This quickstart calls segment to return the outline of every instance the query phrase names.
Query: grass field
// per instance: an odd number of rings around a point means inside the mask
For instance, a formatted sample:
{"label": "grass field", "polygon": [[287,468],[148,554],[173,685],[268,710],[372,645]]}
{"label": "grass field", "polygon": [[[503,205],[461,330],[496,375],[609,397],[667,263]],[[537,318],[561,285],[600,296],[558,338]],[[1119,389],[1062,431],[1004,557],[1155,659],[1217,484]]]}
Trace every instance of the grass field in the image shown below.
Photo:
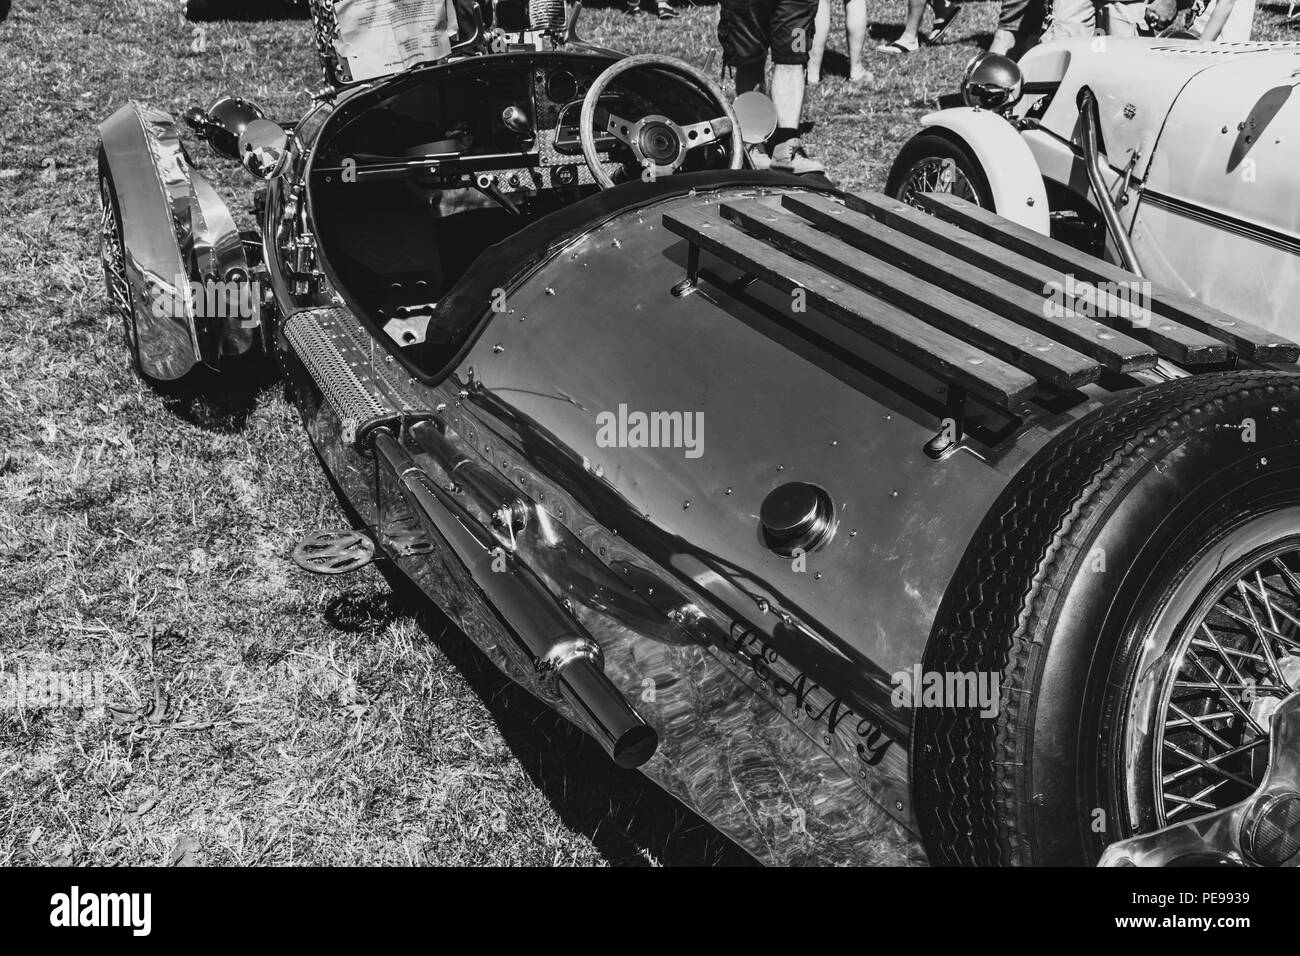
{"label": "grass field", "polygon": [[[268,383],[251,408],[224,408],[159,396],[131,374],[116,320],[108,316],[97,252],[96,124],[130,97],[176,113],[227,91],[256,100],[274,117],[295,117],[321,83],[306,21],[207,23],[200,35],[164,0],[17,0],[0,40],[0,440],[0,676],[44,669],[98,673],[109,706],[93,710],[0,708],[0,864],[650,864],[746,862],[729,842],[634,774],[615,770],[595,745],[503,679],[437,614],[418,615],[373,568],[338,580],[298,572],[288,554],[302,533],[345,522],[278,383]],[[879,186],[897,148],[993,29],[997,5],[972,2],[947,43],[901,61],[868,52],[869,85],[849,87],[838,9],[824,84],[809,102],[810,146],[848,190]],[[703,65],[715,47],[716,6],[700,6],[670,24],[609,9],[587,9],[583,33],[625,50],[668,52]],[[240,216],[244,175],[193,150]],[[902,21],[902,2],[870,1],[873,37],[893,37]],[[1259,11],[1264,35],[1285,36],[1278,6]]]}

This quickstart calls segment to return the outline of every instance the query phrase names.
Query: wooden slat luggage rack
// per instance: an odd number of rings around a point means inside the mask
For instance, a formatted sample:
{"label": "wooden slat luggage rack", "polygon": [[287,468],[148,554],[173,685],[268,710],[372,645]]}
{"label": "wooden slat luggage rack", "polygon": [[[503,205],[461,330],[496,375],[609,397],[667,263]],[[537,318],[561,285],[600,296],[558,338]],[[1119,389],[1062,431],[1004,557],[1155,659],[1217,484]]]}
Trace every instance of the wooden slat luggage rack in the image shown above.
{"label": "wooden slat luggage rack", "polygon": [[[949,195],[931,194],[921,197],[925,211],[878,194],[854,195],[844,205],[829,196],[808,192],[781,195],[779,205],[758,199],[740,199],[664,214],[664,226],[689,242],[687,287],[697,282],[701,250],[788,294],[802,288],[807,302],[858,336],[882,346],[948,383],[951,401],[964,402],[965,394],[1013,411],[1038,392],[1073,389],[1098,379],[1104,371],[1125,373],[1151,368],[1161,356],[1191,371],[1228,368],[1238,357],[1256,363],[1294,363],[1300,356],[1299,345]],[[1064,297],[1066,290],[1110,282],[1085,310]],[[1057,289],[1077,314],[1056,315],[1044,307],[1048,291]],[[1141,290],[1135,313],[1133,297],[1110,295],[1107,289]]]}

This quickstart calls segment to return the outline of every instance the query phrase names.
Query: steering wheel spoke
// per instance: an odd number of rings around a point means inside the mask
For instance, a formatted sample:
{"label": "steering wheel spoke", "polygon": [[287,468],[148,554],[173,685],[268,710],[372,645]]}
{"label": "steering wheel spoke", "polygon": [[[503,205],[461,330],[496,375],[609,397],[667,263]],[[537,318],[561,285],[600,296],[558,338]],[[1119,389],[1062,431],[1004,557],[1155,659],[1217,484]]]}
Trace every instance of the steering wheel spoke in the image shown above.
{"label": "steering wheel spoke", "polygon": [[597,129],[610,135],[625,145],[631,146],[633,133],[636,123],[625,119],[613,113],[605,107],[597,105],[594,112],[594,124]]}
{"label": "steering wheel spoke", "polygon": [[714,119],[681,126],[680,129],[687,151],[710,144],[730,135],[733,128],[732,121],[723,115]]}

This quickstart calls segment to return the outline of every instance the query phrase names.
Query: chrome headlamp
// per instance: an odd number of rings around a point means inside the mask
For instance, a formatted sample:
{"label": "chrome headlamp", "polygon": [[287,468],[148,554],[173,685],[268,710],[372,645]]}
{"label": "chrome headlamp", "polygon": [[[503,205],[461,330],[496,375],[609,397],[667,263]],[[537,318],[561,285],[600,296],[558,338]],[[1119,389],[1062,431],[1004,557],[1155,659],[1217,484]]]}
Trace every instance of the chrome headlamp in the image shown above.
{"label": "chrome headlamp", "polygon": [[1023,75],[1018,65],[1007,56],[985,52],[973,58],[968,65],[962,79],[960,89],[963,100],[968,106],[1000,112],[1013,106],[1021,97],[1023,86]]}

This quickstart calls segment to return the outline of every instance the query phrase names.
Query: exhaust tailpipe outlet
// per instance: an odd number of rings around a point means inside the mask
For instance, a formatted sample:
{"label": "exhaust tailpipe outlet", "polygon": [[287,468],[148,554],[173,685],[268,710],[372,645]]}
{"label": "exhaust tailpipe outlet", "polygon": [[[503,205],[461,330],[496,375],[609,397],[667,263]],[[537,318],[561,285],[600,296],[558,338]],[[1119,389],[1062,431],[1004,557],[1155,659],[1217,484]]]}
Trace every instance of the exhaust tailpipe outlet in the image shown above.
{"label": "exhaust tailpipe outlet", "polygon": [[520,653],[534,666],[542,691],[569,704],[582,725],[620,767],[633,770],[648,761],[658,746],[658,736],[604,672],[601,648],[559,604],[529,569],[510,556],[506,572],[492,569],[499,556],[496,541],[463,506],[441,488],[390,433],[378,428],[371,439],[378,461],[394,474],[407,500],[439,534],[464,565],[513,633]]}

